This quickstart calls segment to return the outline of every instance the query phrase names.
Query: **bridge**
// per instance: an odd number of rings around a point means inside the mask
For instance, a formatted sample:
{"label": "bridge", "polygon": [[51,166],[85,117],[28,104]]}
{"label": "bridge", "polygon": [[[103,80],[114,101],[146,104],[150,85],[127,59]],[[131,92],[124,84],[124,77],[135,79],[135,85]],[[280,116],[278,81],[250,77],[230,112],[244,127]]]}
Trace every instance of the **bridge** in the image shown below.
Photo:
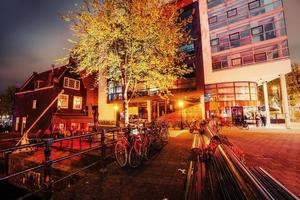
{"label": "bridge", "polygon": [[[133,199],[214,199],[296,199],[298,198],[282,185],[262,168],[248,168],[243,162],[243,154],[225,138],[218,135],[207,128],[204,135],[198,134],[190,134],[186,131],[172,131],[172,136],[163,149],[152,156],[150,160],[137,169],[121,168],[114,161],[113,148],[119,129],[103,129],[96,133],[92,133],[53,140],[49,139],[39,142],[0,150],[3,155],[3,160],[5,168],[4,173],[0,178],[0,182],[9,181],[23,185],[26,191],[16,198],[23,199],[39,198],[51,199]],[[216,145],[211,146],[211,138],[218,138]],[[19,149],[27,149],[29,152],[16,153]],[[23,169],[17,164],[21,163]],[[22,159],[28,161],[22,163]]]}

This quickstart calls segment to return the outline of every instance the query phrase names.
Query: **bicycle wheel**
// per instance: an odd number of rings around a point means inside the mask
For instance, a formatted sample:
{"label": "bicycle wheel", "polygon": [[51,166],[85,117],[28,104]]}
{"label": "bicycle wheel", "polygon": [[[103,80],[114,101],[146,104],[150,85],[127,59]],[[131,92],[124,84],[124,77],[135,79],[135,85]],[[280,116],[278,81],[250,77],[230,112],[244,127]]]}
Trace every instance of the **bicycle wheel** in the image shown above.
{"label": "bicycle wheel", "polygon": [[146,147],[144,147],[143,151],[143,155],[145,160],[149,160],[150,158],[150,149],[147,145]]}
{"label": "bicycle wheel", "polygon": [[141,165],[142,161],[142,157],[143,156],[139,155],[138,154],[135,150],[134,146],[132,146],[129,153],[129,163],[130,167],[135,168],[136,168]]}
{"label": "bicycle wheel", "polygon": [[124,167],[127,163],[127,159],[128,155],[126,146],[122,145],[124,144],[118,143],[115,146],[115,157],[117,162],[120,167]]}
{"label": "bicycle wheel", "polygon": [[154,140],[153,146],[155,150],[161,150],[163,147],[163,141],[160,137],[156,137]]}
{"label": "bicycle wheel", "polygon": [[161,131],[161,138],[164,142],[168,142],[169,138],[169,132],[167,128],[163,128]]}

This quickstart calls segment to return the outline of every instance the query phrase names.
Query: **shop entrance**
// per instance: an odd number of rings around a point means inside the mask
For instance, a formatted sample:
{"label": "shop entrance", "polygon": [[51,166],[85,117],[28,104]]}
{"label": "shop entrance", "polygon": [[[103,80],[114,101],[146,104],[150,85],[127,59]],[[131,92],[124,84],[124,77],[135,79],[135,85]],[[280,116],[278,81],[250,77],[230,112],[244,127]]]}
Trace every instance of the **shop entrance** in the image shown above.
{"label": "shop entrance", "polygon": [[241,124],[241,123],[243,120],[243,107],[239,106],[240,107],[234,106],[236,107],[232,107],[231,114],[232,112],[232,122],[237,125],[237,124]]}

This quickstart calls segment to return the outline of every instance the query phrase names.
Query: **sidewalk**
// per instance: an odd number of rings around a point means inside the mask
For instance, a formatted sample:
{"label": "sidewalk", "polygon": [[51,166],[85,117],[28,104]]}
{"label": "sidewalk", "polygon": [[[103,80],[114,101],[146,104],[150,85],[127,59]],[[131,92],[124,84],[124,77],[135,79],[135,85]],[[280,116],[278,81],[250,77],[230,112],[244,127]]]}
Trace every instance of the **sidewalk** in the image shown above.
{"label": "sidewalk", "polygon": [[300,135],[300,123],[298,122],[292,122],[291,125],[291,129],[287,129],[285,125],[286,124],[270,124],[269,126],[265,127],[257,127],[254,125],[249,125],[250,130],[254,132],[258,132],[273,133],[299,133]]}
{"label": "sidewalk", "polygon": [[110,200],[115,199],[124,200],[141,199],[146,200],[159,199],[180,200],[184,189],[186,174],[182,173],[180,169],[187,170],[189,161],[190,151],[193,139],[193,135],[189,134],[187,130],[171,130],[169,143],[156,155],[137,169],[121,168],[114,162],[107,166],[108,172],[104,175],[99,172],[99,170],[95,170],[86,174],[85,178],[80,180],[75,184],[68,188],[60,192],[56,192],[53,199],[99,199]]}
{"label": "sidewalk", "polygon": [[245,153],[246,166],[251,167],[255,167],[259,166],[264,169],[290,190],[300,198],[300,155],[299,157],[300,149],[300,131],[296,132],[293,130],[260,128],[247,130],[235,128],[225,128],[220,132],[229,138],[229,140]]}

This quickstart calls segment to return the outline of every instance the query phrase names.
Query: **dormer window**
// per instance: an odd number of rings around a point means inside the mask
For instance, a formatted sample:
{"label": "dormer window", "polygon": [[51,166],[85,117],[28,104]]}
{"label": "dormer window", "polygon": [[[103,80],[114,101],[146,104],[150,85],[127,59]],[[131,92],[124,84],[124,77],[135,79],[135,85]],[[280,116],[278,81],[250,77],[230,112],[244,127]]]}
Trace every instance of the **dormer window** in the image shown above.
{"label": "dormer window", "polygon": [[42,86],[43,81],[42,80],[39,80],[35,81],[35,83],[34,88],[37,89],[41,88]]}
{"label": "dormer window", "polygon": [[67,88],[76,90],[80,90],[80,81],[72,78],[66,77],[64,77],[64,88]]}

